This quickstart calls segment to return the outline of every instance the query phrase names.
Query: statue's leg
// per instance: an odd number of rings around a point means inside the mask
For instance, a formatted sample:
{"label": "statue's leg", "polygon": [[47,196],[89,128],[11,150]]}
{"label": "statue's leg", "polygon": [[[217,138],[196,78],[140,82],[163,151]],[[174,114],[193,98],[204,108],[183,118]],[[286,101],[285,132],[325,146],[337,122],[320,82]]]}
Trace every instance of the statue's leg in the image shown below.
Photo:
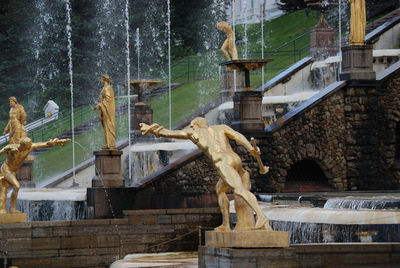
{"label": "statue's leg", "polygon": [[10,204],[10,213],[14,213],[18,212],[15,208],[18,194],[20,187],[20,185],[16,177],[13,173],[9,172],[5,174],[5,178],[9,184],[13,187],[13,191],[11,195]]}
{"label": "statue's leg", "polygon": [[[251,209],[244,199],[237,195],[234,195],[235,199],[235,207],[237,218],[237,223],[234,229],[238,231],[242,230],[246,230],[254,228],[255,225],[254,214],[253,210]],[[248,190],[250,190],[251,186],[249,173],[243,169],[239,170],[239,174],[241,177],[242,183],[244,187]]]}
{"label": "statue's leg", "polygon": [[217,184],[216,187],[216,191],[218,199],[218,201],[222,216],[222,221],[223,219],[222,225],[214,229],[216,231],[230,231],[230,221],[229,216],[230,218],[229,209],[229,200],[226,194],[227,189],[228,191],[228,187],[224,182],[224,181],[220,179]]}
{"label": "statue's leg", "polygon": [[255,228],[258,229],[272,229],[269,225],[269,221],[263,213],[258,203],[256,198],[250,191],[246,189],[242,183],[242,179],[238,172],[234,168],[227,164],[223,163],[217,163],[216,166],[221,176],[225,182],[233,191],[237,195],[243,198],[246,202],[257,215],[257,220]]}
{"label": "statue's leg", "polygon": [[1,179],[0,182],[0,214],[2,214],[7,213],[6,206],[7,195],[7,191],[9,184],[3,179]]}

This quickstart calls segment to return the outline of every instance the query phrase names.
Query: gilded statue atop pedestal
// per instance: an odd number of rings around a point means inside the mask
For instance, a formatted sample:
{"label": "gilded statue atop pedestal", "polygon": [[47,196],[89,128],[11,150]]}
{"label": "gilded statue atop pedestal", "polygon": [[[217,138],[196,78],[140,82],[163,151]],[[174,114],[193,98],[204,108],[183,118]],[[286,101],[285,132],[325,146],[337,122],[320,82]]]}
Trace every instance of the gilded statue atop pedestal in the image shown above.
{"label": "gilded statue atop pedestal", "polygon": [[0,150],[0,155],[7,154],[6,159],[0,168],[0,214],[7,213],[6,206],[7,190],[10,185],[13,187],[13,191],[11,195],[10,206],[10,213],[19,213],[15,208],[17,198],[20,185],[16,177],[18,170],[28,155],[35,149],[53,146],[53,147],[57,144],[62,146],[71,140],[69,139],[53,139],[46,142],[32,143],[31,139],[27,137],[20,138],[19,144],[10,144],[6,146]]}
{"label": "gilded statue atop pedestal", "polygon": [[9,99],[9,103],[11,108],[9,112],[9,121],[3,132],[3,136],[4,135],[9,132],[9,143],[12,144],[19,144],[20,139],[24,137],[28,137],[25,129],[26,119],[26,114],[23,106],[19,104],[18,103],[16,97],[10,97]]}
{"label": "gilded statue atop pedestal", "polygon": [[[226,22],[224,21],[220,21],[222,22],[218,22],[217,26],[218,30],[223,31],[226,35],[226,39],[223,44],[221,48],[221,50],[224,54],[226,57],[228,61],[233,60],[238,60],[238,55],[237,48],[235,44],[235,38],[234,33],[231,26]],[[226,48],[228,48],[228,51],[226,51]]]}
{"label": "gilded statue atop pedestal", "polygon": [[349,0],[350,4],[351,11],[350,30],[350,44],[353,45],[364,45],[365,43],[366,20],[366,11],[365,0]]}
{"label": "gilded statue atop pedestal", "polygon": [[[257,159],[261,162],[259,158],[260,151],[258,147],[252,146],[244,136],[225,125],[208,126],[206,119],[198,117],[191,121],[189,129],[179,130],[169,130],[155,123],[150,126],[144,123],[140,123],[142,135],[152,133],[157,137],[163,137],[190,140],[198,146],[212,162],[221,177],[216,186],[216,191],[218,196],[218,200],[222,215],[223,221],[222,225],[216,228],[215,231],[230,232],[229,201],[226,193],[230,188],[236,197],[236,201],[244,200],[243,204],[236,207],[238,222],[247,222],[241,225],[242,229],[257,229],[272,230],[269,224],[269,220],[263,213],[257,202],[256,198],[250,191],[250,180],[249,173],[242,167],[242,163],[240,158],[232,149],[228,139],[232,139],[243,146]],[[260,166],[265,174],[268,170],[268,167]],[[254,221],[253,210],[257,216],[257,220],[254,226]],[[244,212],[248,207],[251,213]]]}
{"label": "gilded statue atop pedestal", "polygon": [[112,81],[109,76],[104,74],[101,78],[101,83],[103,84],[103,88],[101,92],[98,100],[99,104],[95,106],[93,110],[99,110],[99,118],[101,122],[103,129],[105,144],[101,149],[108,150],[116,150],[115,141],[115,105],[114,92],[111,86]]}

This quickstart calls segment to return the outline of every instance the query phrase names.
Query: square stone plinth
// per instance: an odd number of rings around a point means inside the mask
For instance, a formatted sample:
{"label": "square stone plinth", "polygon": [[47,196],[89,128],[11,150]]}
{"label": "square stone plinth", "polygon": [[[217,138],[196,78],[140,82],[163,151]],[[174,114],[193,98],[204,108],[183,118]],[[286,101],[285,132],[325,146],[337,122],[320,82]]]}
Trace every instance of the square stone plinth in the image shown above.
{"label": "square stone plinth", "polygon": [[7,213],[3,214],[0,214],[0,224],[7,223],[26,223],[27,221],[27,214],[25,213]]}
{"label": "square stone plinth", "polygon": [[210,231],[206,232],[205,236],[205,240],[206,246],[216,247],[235,248],[270,248],[285,247],[289,247],[289,232],[279,231],[253,230],[252,231],[236,232],[238,231],[226,232]]}
{"label": "square stone plinth", "polygon": [[370,45],[351,45],[349,46],[342,47],[342,72],[340,75],[340,80],[376,80],[376,74],[373,68],[373,47]]}
{"label": "square stone plinth", "polygon": [[92,180],[92,187],[119,187],[124,186],[124,179],[121,174],[121,159],[122,151],[116,150],[102,150],[100,151],[94,151],[95,159],[95,175]]}

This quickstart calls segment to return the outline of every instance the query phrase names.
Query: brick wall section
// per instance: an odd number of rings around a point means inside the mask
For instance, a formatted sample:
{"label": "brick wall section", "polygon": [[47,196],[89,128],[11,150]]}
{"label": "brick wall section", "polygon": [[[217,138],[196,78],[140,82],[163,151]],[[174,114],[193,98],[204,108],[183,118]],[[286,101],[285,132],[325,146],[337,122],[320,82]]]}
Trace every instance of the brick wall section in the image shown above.
{"label": "brick wall section", "polygon": [[308,244],[292,245],[288,248],[252,249],[217,248],[202,246],[199,249],[199,268],[240,267],[252,268],[261,267],[288,267],[292,268],[303,267],[398,267],[400,260],[400,243],[331,243],[329,244]]}
{"label": "brick wall section", "polygon": [[122,258],[129,253],[160,252],[173,251],[197,251],[199,236],[198,230],[201,225],[203,230],[213,228],[221,224],[221,218],[219,209],[215,208],[205,209],[186,209],[127,211],[125,213],[126,217],[122,219],[111,219],[51,222],[37,222],[10,224],[0,224],[1,251],[8,251],[8,259],[10,264],[25,268],[34,267],[108,267],[114,261]]}

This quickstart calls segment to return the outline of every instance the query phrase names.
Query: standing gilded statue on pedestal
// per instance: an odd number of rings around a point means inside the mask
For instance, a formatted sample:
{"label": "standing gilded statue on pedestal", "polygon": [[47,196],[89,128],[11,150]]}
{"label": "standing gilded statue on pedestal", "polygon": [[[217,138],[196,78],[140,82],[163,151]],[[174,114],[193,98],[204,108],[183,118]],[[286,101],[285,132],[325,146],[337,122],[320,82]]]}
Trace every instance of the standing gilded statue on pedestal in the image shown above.
{"label": "standing gilded statue on pedestal", "polygon": [[9,132],[9,143],[12,144],[19,144],[21,138],[26,137],[27,137],[27,134],[25,129],[26,119],[26,114],[23,106],[19,104],[18,103],[16,97],[10,97],[9,100],[10,106],[11,108],[9,112],[9,121],[3,132],[3,136],[4,135]]}
{"label": "standing gilded statue on pedestal", "polygon": [[[223,44],[221,48],[221,50],[224,54],[226,57],[228,61],[233,60],[238,60],[238,55],[237,48],[235,44],[235,37],[232,28],[227,22],[221,21],[222,22],[218,22],[217,26],[218,30],[223,31],[226,35],[226,39]],[[228,48],[228,51],[226,51],[226,48]]]}
{"label": "standing gilded statue on pedestal", "polygon": [[103,128],[105,144],[101,149],[110,150],[116,150],[115,141],[115,105],[114,92],[111,86],[111,81],[112,81],[108,75],[102,75],[101,82],[104,86],[101,92],[98,100],[99,104],[94,107],[94,110],[99,110],[99,118],[101,122]]}
{"label": "standing gilded statue on pedestal", "polygon": [[[223,222],[221,226],[214,229],[217,231],[230,232],[230,226],[229,201],[226,192],[231,189],[237,198],[235,202],[238,223],[237,230],[255,229],[272,230],[269,225],[269,221],[263,213],[257,202],[256,198],[250,191],[250,177],[248,172],[242,166],[241,158],[234,152],[229,143],[229,139],[232,139],[243,146],[261,163],[259,158],[260,150],[255,146],[250,144],[246,138],[240,133],[225,125],[208,126],[206,119],[198,117],[191,121],[189,130],[169,130],[157,124],[148,125],[143,123],[139,124],[141,125],[142,136],[152,132],[156,137],[163,137],[190,140],[198,146],[212,162],[221,177],[216,186],[216,190],[218,198],[218,202],[221,210]],[[261,165],[260,168],[263,175],[267,172],[268,168]],[[254,226],[254,217],[252,211],[256,212],[257,220]],[[243,204],[237,207],[236,202],[244,200]],[[242,210],[248,210],[252,213],[248,213]],[[241,222],[246,222],[243,224],[238,224]]]}
{"label": "standing gilded statue on pedestal", "polygon": [[350,32],[350,45],[364,45],[365,43],[366,20],[366,11],[365,0],[349,0],[351,9]]}

